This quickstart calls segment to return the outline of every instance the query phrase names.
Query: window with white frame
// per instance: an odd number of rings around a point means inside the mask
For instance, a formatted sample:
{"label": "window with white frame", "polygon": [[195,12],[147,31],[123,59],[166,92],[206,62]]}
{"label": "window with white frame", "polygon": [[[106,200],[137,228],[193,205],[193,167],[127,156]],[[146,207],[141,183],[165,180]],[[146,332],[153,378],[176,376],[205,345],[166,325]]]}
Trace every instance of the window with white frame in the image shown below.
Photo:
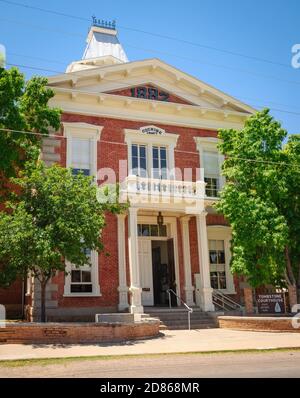
{"label": "window with white frame", "polygon": [[152,168],[153,178],[158,179],[167,179],[168,177],[167,153],[167,148],[164,146],[152,146],[152,161],[153,163]]}
{"label": "window with white frame", "polygon": [[161,134],[146,134],[142,133],[138,130],[133,130],[125,129],[125,140],[128,146],[128,170],[129,174],[144,177],[149,177],[157,179],[167,179],[171,175],[175,168],[174,155],[174,151],[179,135],[167,133]]}
{"label": "window with white frame", "polygon": [[211,285],[213,289],[223,290],[222,291],[227,294],[235,294],[235,289],[233,276],[230,269],[231,253],[231,232],[230,227],[218,225],[220,226],[208,226],[207,229],[208,245],[209,255],[210,275]]}
{"label": "window with white frame", "polygon": [[209,197],[217,197],[219,192],[220,186],[220,173],[219,156],[218,152],[204,150],[203,153],[204,180],[206,184],[206,195]]}
{"label": "window with white frame", "polygon": [[[93,291],[92,277],[91,266],[88,264],[84,266],[82,266],[79,268],[72,265],[71,266],[71,280],[70,293],[92,293]],[[91,260],[91,253],[90,249],[86,249],[85,253],[89,260],[90,262]]]}
{"label": "window with white frame", "polygon": [[211,287],[214,289],[227,289],[226,278],[226,270],[225,249],[224,240],[209,240],[209,249],[210,271]]}
{"label": "window with white frame", "polygon": [[221,174],[221,167],[224,160],[224,155],[220,154],[217,147],[218,143],[218,138],[212,137],[194,137],[199,152],[200,160],[201,176],[201,180],[205,181],[206,185],[206,196],[214,198],[219,196],[219,192],[222,188],[225,182],[225,178]]}
{"label": "window with white frame", "polygon": [[89,260],[88,264],[78,267],[77,267],[67,261],[66,266],[66,270],[65,285],[64,296],[99,296],[100,294],[99,282],[98,271],[98,252],[86,249],[86,254]]}
{"label": "window with white frame", "polygon": [[138,144],[132,144],[131,149],[132,172],[132,174],[141,177],[146,177],[147,175],[147,147],[146,145]]}
{"label": "window with white frame", "polygon": [[87,176],[91,176],[92,162],[92,150],[93,142],[89,139],[82,138],[76,137],[72,137],[71,142],[71,148],[70,155],[71,153],[70,166],[71,164],[73,174],[77,174],[80,172]]}

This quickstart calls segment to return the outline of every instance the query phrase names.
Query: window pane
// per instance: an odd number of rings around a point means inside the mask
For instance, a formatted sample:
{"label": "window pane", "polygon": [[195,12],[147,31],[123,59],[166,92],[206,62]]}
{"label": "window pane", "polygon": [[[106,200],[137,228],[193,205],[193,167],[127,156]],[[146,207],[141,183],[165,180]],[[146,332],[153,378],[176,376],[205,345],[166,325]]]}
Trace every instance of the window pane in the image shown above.
{"label": "window pane", "polygon": [[216,248],[217,250],[224,251],[224,241],[222,240],[217,240],[216,243],[217,247]]}
{"label": "window pane", "polygon": [[162,225],[160,226],[159,227],[159,236],[166,237],[167,235],[167,229],[166,225]]}
{"label": "window pane", "polygon": [[221,264],[225,264],[225,255],[224,251],[218,251],[218,263]]}
{"label": "window pane", "polygon": [[91,282],[91,272],[89,271],[82,271],[82,282]]}
{"label": "window pane", "polygon": [[153,159],[158,159],[158,147],[153,147]]}
{"label": "window pane", "polygon": [[142,225],[140,224],[138,224],[137,227],[138,236],[142,236]]}
{"label": "window pane", "polygon": [[138,155],[137,145],[135,144],[133,145],[132,146],[132,157],[137,157]]}
{"label": "window pane", "polygon": [[146,147],[142,145],[139,147],[140,151],[140,156],[141,158],[145,158],[146,156]]}
{"label": "window pane", "polygon": [[83,285],[81,284],[72,284],[71,287],[71,293],[92,293],[92,285],[90,284]]}
{"label": "window pane", "polygon": [[220,171],[219,168],[218,152],[209,152],[205,151],[203,154],[203,163],[204,171],[205,175],[209,175],[218,176]]}
{"label": "window pane", "polygon": [[89,176],[90,174],[90,170],[88,169],[76,168],[72,168],[72,173],[73,175],[77,175],[81,173],[86,176]]}
{"label": "window pane", "polygon": [[148,225],[142,225],[142,236],[150,236],[150,226]]}
{"label": "window pane", "polygon": [[158,236],[158,225],[151,225],[151,236]]}
{"label": "window pane", "polygon": [[71,164],[76,168],[90,169],[90,141],[86,139],[84,139],[72,138],[71,152],[72,154]]}
{"label": "window pane", "polygon": [[218,289],[218,279],[217,272],[211,272],[211,287],[214,289]]}
{"label": "window pane", "polygon": [[225,272],[219,272],[219,289],[226,289],[226,277]]}
{"label": "window pane", "polygon": [[81,282],[81,271],[79,270],[73,270],[71,273],[71,282]]}
{"label": "window pane", "polygon": [[166,149],[165,147],[161,147],[160,150],[160,156],[162,160],[166,160]]}
{"label": "window pane", "polygon": [[210,250],[209,253],[210,259],[210,263],[213,264],[217,264],[217,252],[212,250]]}

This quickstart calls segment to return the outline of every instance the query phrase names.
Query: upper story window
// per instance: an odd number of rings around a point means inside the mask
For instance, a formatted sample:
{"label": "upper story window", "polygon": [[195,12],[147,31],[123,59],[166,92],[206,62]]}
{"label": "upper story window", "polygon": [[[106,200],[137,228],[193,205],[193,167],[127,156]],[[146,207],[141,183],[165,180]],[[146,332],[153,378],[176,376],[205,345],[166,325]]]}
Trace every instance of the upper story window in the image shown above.
{"label": "upper story window", "polygon": [[167,179],[168,175],[167,154],[167,148],[164,146],[153,146],[152,149],[153,172],[153,178],[160,179]]}
{"label": "upper story window", "polygon": [[129,130],[125,129],[125,140],[128,145],[128,171],[129,175],[135,175],[141,177],[147,177],[157,179],[166,179],[175,174],[174,150],[178,139],[178,135],[169,133],[159,134],[147,134],[143,133],[139,130]]}
{"label": "upper story window", "polygon": [[142,177],[146,177],[147,175],[147,146],[145,145],[137,144],[133,144],[131,148],[132,173],[133,174]]}
{"label": "upper story window", "polygon": [[204,176],[204,180],[206,183],[206,195],[209,197],[217,197],[219,192],[220,184],[220,175],[219,156],[218,152],[207,151],[203,151],[203,160]]}
{"label": "upper story window", "polygon": [[215,198],[219,196],[219,192],[222,188],[225,182],[224,178],[221,174],[221,166],[224,159],[224,156],[219,153],[217,148],[218,140],[217,138],[207,137],[195,137],[195,139],[199,153],[200,158],[201,180],[204,180],[206,184],[206,188],[205,189],[207,197]]}
{"label": "upper story window", "polygon": [[71,144],[71,149],[70,153],[71,155],[70,164],[72,168],[73,174],[77,174],[81,171],[83,174],[88,176],[91,175],[92,163],[92,151],[93,143],[88,139],[72,137]]}
{"label": "upper story window", "polygon": [[101,132],[104,127],[85,123],[79,123],[75,122],[73,123],[63,123],[64,129],[64,135],[66,138],[67,153],[66,154],[66,166],[72,168],[73,174],[77,174],[81,171],[84,175],[91,176],[96,176],[97,172],[97,142],[100,138]]}

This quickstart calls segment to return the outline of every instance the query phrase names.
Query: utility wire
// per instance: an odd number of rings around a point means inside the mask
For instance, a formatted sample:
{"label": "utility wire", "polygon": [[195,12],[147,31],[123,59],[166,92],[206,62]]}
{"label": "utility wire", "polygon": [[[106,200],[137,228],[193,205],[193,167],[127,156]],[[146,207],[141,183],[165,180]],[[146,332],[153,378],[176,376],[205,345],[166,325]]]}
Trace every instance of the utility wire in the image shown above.
{"label": "utility wire", "polygon": [[[201,65],[206,65],[211,66],[216,68],[220,68],[228,70],[233,70],[233,71],[258,77],[261,77],[265,79],[270,79],[283,82],[283,83],[294,84],[300,84],[300,81],[296,81],[287,79],[283,79],[279,77],[267,74],[260,73],[249,70],[232,67],[227,65],[219,64],[208,62],[202,60],[184,56],[182,55],[160,51],[159,50],[140,47],[124,42],[125,46],[134,48],[142,51],[155,53],[186,60],[190,62],[197,63]],[[64,31],[57,29],[49,29],[42,26],[33,25],[22,21],[21,22],[17,21],[9,20],[2,18],[0,20],[9,22],[10,23],[16,23],[26,25],[36,29],[43,30],[66,35],[71,36],[83,37],[82,35],[71,32]],[[50,63],[54,61],[49,60]]]}
{"label": "utility wire", "polygon": [[[17,64],[7,63],[7,65],[21,67],[19,68],[24,68],[41,71],[45,71],[51,73],[62,74],[66,74],[64,75],[69,76],[69,74],[67,73],[55,70],[35,67],[27,65],[21,64]],[[277,112],[290,114],[299,116],[300,112],[290,111],[284,110],[279,108],[275,108],[263,105],[255,105],[254,103],[254,106],[262,107],[266,107],[272,110]],[[70,88],[69,90],[76,93],[88,94],[110,94],[108,93],[91,91],[88,93],[86,91]],[[113,84],[116,84],[117,88],[120,88],[118,84],[118,82],[124,80],[122,79],[118,79],[112,80],[105,77],[101,80],[109,82]],[[222,109],[218,108],[201,107],[201,109],[215,111],[222,111]],[[185,92],[181,91],[181,92],[174,90],[171,92],[179,96],[183,96]],[[71,72],[70,74],[70,78],[73,76],[77,77],[82,77],[82,75],[80,74],[76,74],[76,72]],[[236,105],[234,101],[233,102],[234,105],[239,106],[237,103]],[[226,112],[226,109],[224,109],[224,112]]]}
{"label": "utility wire", "polygon": [[[290,68],[290,65],[288,64],[281,63],[266,59],[250,55],[244,54],[221,48],[211,46],[187,40],[181,39],[177,37],[170,36],[148,31],[138,29],[120,25],[118,26],[122,29],[132,31],[149,35],[156,37],[174,41],[195,46],[212,50],[244,58],[266,63]],[[78,20],[91,22],[91,19],[87,18],[60,12],[39,7],[33,6],[18,2],[7,0],[0,0],[3,4],[4,3],[29,9],[33,9],[41,12],[48,13],[64,17],[76,19]]]}
{"label": "utility wire", "polygon": [[[19,130],[4,128],[0,128],[0,131],[4,133],[17,133],[27,135],[32,135],[39,136],[45,138],[53,138],[66,139],[68,138],[62,135],[54,134],[49,135],[30,131]],[[231,156],[227,156],[226,154],[226,159],[233,159],[245,161],[250,162],[254,162],[259,163],[276,165],[291,166],[291,164],[285,162],[265,161],[267,160],[255,159],[246,158]],[[100,139],[100,143],[104,143],[122,145],[127,146],[127,144],[126,143],[122,143],[111,141],[104,140]],[[176,150],[175,148],[175,152],[178,152],[192,154],[199,154],[199,152],[186,151],[182,150]],[[300,166],[294,165],[295,167],[300,169]],[[80,140],[86,140],[83,138],[77,138]]]}

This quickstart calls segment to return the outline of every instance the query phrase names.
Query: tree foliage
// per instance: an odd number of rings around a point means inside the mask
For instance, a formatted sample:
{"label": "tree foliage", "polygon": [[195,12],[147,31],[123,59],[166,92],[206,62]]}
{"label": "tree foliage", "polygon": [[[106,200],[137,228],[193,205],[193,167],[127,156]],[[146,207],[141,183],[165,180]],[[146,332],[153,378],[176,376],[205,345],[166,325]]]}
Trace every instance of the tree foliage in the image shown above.
{"label": "tree foliage", "polygon": [[55,275],[57,271],[64,271],[66,260],[79,267],[89,263],[89,259],[85,253],[85,249],[98,250],[103,250],[103,244],[101,240],[101,234],[105,224],[105,211],[116,213],[120,212],[125,207],[114,203],[99,203],[96,198],[98,189],[91,177],[84,176],[83,174],[73,175],[71,170],[63,168],[57,165],[47,168],[41,162],[31,167],[27,167],[21,178],[14,179],[14,183],[20,187],[20,194],[15,196],[15,200],[8,203],[10,212],[0,212],[0,262],[2,269],[0,276],[0,284],[7,286],[18,277],[24,277],[29,273],[39,280],[43,289],[51,277]]}
{"label": "tree foliage", "polygon": [[29,160],[37,160],[41,141],[37,135],[20,133],[19,131],[33,132],[47,135],[50,128],[58,129],[60,124],[60,110],[55,108],[50,108],[47,103],[54,95],[53,91],[47,88],[47,79],[42,77],[34,77],[26,82],[23,74],[16,68],[12,68],[8,70],[0,67],[0,128],[5,129],[16,130],[12,132],[0,130],[0,158],[1,188],[4,189],[6,181],[11,177],[18,175],[18,171],[24,167],[25,163]]}
{"label": "tree foliage", "polygon": [[247,276],[250,283],[255,287],[263,284],[284,285],[293,285],[299,276],[300,255],[300,201],[300,137],[295,135],[289,137],[285,146],[284,141],[288,135],[278,122],[273,119],[266,109],[252,116],[246,121],[244,128],[240,130],[226,129],[220,130],[219,137],[221,141],[219,146],[220,150],[225,156],[223,167],[223,173],[226,178],[227,182],[221,193],[220,201],[216,206],[219,211],[223,213],[230,223],[232,230],[232,271]]}

